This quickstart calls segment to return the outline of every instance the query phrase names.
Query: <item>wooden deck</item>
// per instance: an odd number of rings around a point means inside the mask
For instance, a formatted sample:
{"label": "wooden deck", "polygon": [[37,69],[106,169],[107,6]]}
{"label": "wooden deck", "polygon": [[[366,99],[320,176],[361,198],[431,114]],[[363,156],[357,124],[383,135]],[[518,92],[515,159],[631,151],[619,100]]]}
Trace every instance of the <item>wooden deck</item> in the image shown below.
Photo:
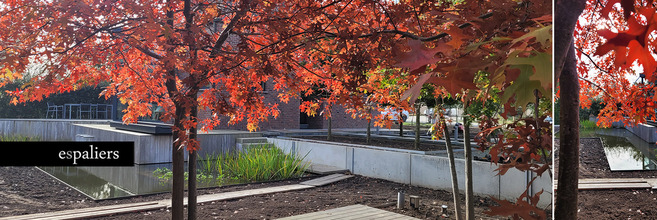
{"label": "wooden deck", "polygon": [[418,219],[412,217],[371,207],[363,205],[352,205],[349,206],[333,209],[317,212],[283,218],[280,218],[280,220],[327,220],[331,219],[350,220],[398,220],[411,220]]}
{"label": "wooden deck", "polygon": [[[0,220],[20,220],[43,219],[85,219],[104,216],[133,212],[138,212],[169,208],[171,207],[171,200],[160,200],[157,201],[106,206],[67,210],[53,212],[32,214],[17,216],[2,217]],[[235,199],[258,195],[277,193],[312,188],[332,183],[351,177],[350,175],[338,174],[322,177],[297,184],[247,190],[213,194],[203,195],[197,196],[197,203],[203,203]],[[185,198],[184,205],[187,206],[187,198]],[[311,184],[303,184],[309,182]]]}

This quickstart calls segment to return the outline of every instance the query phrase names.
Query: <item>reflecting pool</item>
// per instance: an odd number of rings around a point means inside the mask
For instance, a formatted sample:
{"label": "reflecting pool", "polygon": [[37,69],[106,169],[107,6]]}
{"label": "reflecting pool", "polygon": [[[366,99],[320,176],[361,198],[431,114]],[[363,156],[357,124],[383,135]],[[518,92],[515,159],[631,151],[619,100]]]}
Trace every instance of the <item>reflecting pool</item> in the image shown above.
{"label": "reflecting pool", "polygon": [[[95,200],[99,200],[116,198],[139,195],[144,195],[171,191],[171,182],[159,178],[153,172],[159,168],[166,168],[171,169],[171,163],[164,163],[158,164],[136,165],[132,167],[38,167],[38,168],[77,190]],[[230,180],[214,181],[198,181],[197,188],[203,188],[243,183],[245,181],[229,179]]]}
{"label": "reflecting pool", "polygon": [[651,144],[643,140],[626,129],[583,129],[580,133],[580,137],[596,137],[601,139],[603,143],[603,147],[609,164],[612,171],[625,171],[648,170],[657,170],[657,158],[654,156],[657,155],[657,147],[655,144]]}

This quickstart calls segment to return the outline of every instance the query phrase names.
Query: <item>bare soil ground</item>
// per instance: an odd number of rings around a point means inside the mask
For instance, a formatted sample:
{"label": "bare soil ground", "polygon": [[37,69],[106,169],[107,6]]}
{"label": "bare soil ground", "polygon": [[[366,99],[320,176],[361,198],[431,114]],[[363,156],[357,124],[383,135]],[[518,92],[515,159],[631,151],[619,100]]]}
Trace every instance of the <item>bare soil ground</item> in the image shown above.
{"label": "bare soil ground", "polygon": [[[439,190],[434,190],[359,176],[357,176],[331,185],[304,190],[249,197],[240,199],[202,204],[198,207],[198,219],[272,219],[341,207],[356,204],[363,204],[423,219],[436,219],[440,214],[440,205],[448,205],[453,218],[453,210],[452,197],[450,192]],[[0,167],[0,217],[61,210],[167,199],[171,198],[169,193],[121,199],[98,201],[92,200],[47,175],[34,167]],[[224,187],[199,190],[199,194],[217,193],[298,183],[306,178],[266,183]],[[398,190],[404,190],[407,195],[418,195],[422,197],[421,207],[417,210],[409,209],[399,210],[394,207]],[[166,219],[170,218],[169,210],[157,210],[148,212],[134,213],[106,217],[102,219]],[[476,207],[477,219],[507,219],[505,218],[492,218],[481,213],[495,203],[489,198],[476,197]]]}
{"label": "bare soil ground", "polygon": [[[425,151],[431,151],[444,150],[446,149],[444,144],[435,143],[431,143],[421,142],[419,148],[416,149],[414,146],[414,142],[410,140],[400,140],[392,139],[376,138],[372,138],[368,144],[365,137],[355,136],[333,135],[332,139],[331,141],[343,143],[356,144],[374,146],[395,148],[402,149],[414,150]],[[304,136],[298,138],[317,140],[324,141],[328,140],[326,136]],[[411,137],[410,135],[405,137]]]}
{"label": "bare soil ground", "polygon": [[[583,190],[578,192],[578,219],[657,219],[657,191],[648,189],[637,190],[627,189],[615,189],[611,190]],[[657,171],[644,171],[612,172],[609,167],[602,145],[599,139],[591,138],[582,138],[580,141],[580,179],[589,178],[657,178]],[[558,161],[555,157],[555,171],[558,170]],[[555,142],[555,149],[559,148],[558,139]],[[558,155],[558,151],[555,151],[555,155]]]}

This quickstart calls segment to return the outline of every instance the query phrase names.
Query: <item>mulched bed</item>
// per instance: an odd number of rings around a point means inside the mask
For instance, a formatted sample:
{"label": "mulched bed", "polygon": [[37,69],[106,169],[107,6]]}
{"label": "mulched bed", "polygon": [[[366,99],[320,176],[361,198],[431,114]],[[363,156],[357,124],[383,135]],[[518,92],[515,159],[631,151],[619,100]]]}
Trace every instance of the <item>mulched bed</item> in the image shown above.
{"label": "mulched bed", "polygon": [[[583,190],[578,192],[578,219],[655,219],[657,215],[657,192],[649,189],[634,190],[630,189],[615,189],[611,190]],[[601,143],[599,139],[589,138],[581,138],[580,143],[580,178],[655,178],[657,175],[657,171],[620,171],[611,172]],[[555,170],[558,170],[557,158],[555,158]],[[555,149],[558,149],[558,138],[555,142]]]}
{"label": "mulched bed", "polygon": [[[364,145],[384,147],[403,149],[411,150],[426,151],[430,151],[445,150],[445,144],[420,142],[420,146],[416,149],[414,146],[414,141],[410,140],[398,140],[372,137],[369,145],[366,140],[366,137],[356,136],[333,135],[332,139],[331,141],[335,142]],[[301,136],[297,138],[309,139],[314,140],[327,141],[327,136]],[[408,137],[415,137],[413,136],[405,136]]]}
{"label": "mulched bed", "polygon": [[[357,176],[331,185],[304,190],[250,197],[239,199],[198,205],[198,219],[270,219],[295,215],[357,204],[363,204],[424,219],[435,219],[440,213],[440,205],[448,205],[453,210],[451,193],[446,191],[429,189],[359,176]],[[158,200],[171,198],[169,193],[123,199],[108,200],[96,202],[88,198],[33,167],[0,167],[0,217],[70,209]],[[298,183],[306,178],[266,183],[224,187],[205,190],[199,190],[199,194],[217,193]],[[420,195],[422,199],[421,207],[417,210],[399,210],[394,207],[398,190],[404,190],[407,195]],[[106,217],[102,219],[166,219],[170,218],[169,210],[157,210],[152,212],[135,213]],[[490,198],[476,197],[476,208],[477,218],[490,219],[507,219],[505,218],[490,218],[481,213],[494,203]]]}

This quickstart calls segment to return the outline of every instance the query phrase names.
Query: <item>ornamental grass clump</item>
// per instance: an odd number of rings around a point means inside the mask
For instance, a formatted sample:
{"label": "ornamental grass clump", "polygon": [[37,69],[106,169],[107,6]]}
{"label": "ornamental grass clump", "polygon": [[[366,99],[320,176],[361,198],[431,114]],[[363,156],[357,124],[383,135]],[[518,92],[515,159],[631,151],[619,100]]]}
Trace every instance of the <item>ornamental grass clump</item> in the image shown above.
{"label": "ornamental grass clump", "polygon": [[[204,183],[215,183],[221,185],[227,180],[242,182],[254,182],[276,180],[301,177],[310,164],[302,160],[306,157],[302,157],[295,154],[287,154],[282,150],[271,144],[258,144],[256,145],[246,146],[243,150],[235,153],[223,154],[207,154],[200,159],[197,175],[197,180]],[[171,170],[164,167],[153,172],[154,176],[158,177],[162,182],[168,182],[171,177]]]}
{"label": "ornamental grass clump", "polygon": [[285,154],[282,150],[270,144],[258,144],[260,145],[247,146],[244,150],[224,158],[224,166],[230,175],[239,179],[249,181],[263,181],[301,177],[310,164],[302,161],[305,157],[300,157],[296,155]]}

